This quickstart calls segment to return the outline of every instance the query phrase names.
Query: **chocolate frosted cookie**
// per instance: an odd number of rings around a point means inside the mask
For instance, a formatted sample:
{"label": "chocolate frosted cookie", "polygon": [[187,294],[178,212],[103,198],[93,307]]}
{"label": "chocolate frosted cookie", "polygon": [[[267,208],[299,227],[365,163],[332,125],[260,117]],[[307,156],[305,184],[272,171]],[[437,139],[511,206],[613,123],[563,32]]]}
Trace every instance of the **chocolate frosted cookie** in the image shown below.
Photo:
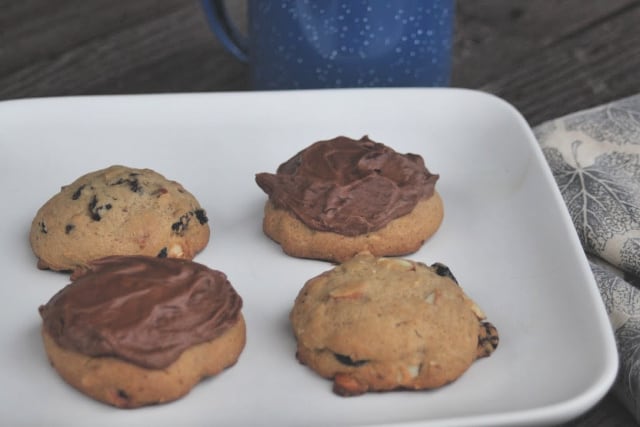
{"label": "chocolate frosted cookie", "polygon": [[91,260],[111,255],[142,255],[191,259],[208,244],[210,233],[207,215],[194,196],[188,192],[179,183],[169,180],[151,169],[135,169],[122,166],[111,167],[84,175],[62,189],[41,207],[33,220],[30,233],[30,241],[33,251],[38,258],[38,267],[43,269],[72,270],[85,265]]}
{"label": "chocolate frosted cookie", "polygon": [[442,264],[427,265],[403,259],[378,258],[368,253],[361,253],[348,261],[308,281],[300,291],[290,315],[290,319],[297,342],[297,358],[319,374],[334,381],[334,392],[345,396],[362,394],[368,391],[384,391],[398,389],[431,389],[450,383],[462,375],[477,358],[489,356],[496,348],[499,340],[496,328],[486,320],[483,312],[463,291],[448,268]]}
{"label": "chocolate frosted cookie", "polygon": [[356,140],[341,136],[330,140],[316,142],[279,166],[275,174],[261,173],[256,175],[256,182],[269,197],[265,207],[263,225],[265,234],[281,245],[285,253],[294,256],[342,262],[362,251],[368,251],[379,256],[404,255],[418,250],[426,240],[436,232],[443,219],[443,203],[434,185],[440,176],[429,173],[420,155],[398,153],[383,144],[375,142],[366,137]]}
{"label": "chocolate frosted cookie", "polygon": [[86,269],[75,271],[71,282],[39,309],[43,321],[42,334],[46,351],[51,363],[65,381],[82,392],[98,400],[118,407],[129,408],[172,401],[184,395],[204,377],[215,375],[236,362],[244,347],[246,336],[244,319],[241,313],[242,300],[223,273],[191,261],[178,259],[161,259],[143,256],[112,256],[91,262]]}

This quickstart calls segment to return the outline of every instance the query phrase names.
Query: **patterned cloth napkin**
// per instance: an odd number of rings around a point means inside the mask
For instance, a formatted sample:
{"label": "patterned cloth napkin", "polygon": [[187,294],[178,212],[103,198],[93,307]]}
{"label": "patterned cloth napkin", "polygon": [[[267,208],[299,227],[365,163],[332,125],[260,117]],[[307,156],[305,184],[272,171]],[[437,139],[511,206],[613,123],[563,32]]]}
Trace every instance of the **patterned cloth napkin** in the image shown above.
{"label": "patterned cloth napkin", "polygon": [[620,371],[612,391],[640,423],[640,93],[611,103],[546,122],[536,127],[534,131],[563,196],[590,264],[614,329],[620,358]]}

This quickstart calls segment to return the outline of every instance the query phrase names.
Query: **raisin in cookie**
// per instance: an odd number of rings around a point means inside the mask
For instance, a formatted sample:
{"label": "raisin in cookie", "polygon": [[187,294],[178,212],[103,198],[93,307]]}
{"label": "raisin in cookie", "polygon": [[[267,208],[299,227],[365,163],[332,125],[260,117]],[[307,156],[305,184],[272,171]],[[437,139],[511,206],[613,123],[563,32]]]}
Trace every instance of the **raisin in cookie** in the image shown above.
{"label": "raisin in cookie", "polygon": [[420,155],[398,153],[386,145],[375,142],[366,137],[356,140],[341,136],[330,140],[316,142],[280,165],[275,174],[261,173],[256,175],[256,182],[269,197],[264,210],[263,229],[265,234],[281,245],[285,253],[293,256],[343,262],[362,251],[368,251],[378,256],[403,255],[417,251],[440,227],[444,214],[443,201],[434,186],[440,175],[431,174]]}
{"label": "raisin in cookie", "polygon": [[74,272],[71,282],[39,309],[43,321],[42,332],[45,350],[51,363],[65,381],[82,392],[98,400],[118,407],[131,408],[172,401],[186,395],[202,378],[214,375],[235,364],[245,346],[246,328],[241,311],[242,300],[223,273],[185,259],[161,259],[143,256],[112,256],[93,261],[84,269]]}
{"label": "raisin in cookie", "polygon": [[84,175],[62,189],[39,209],[32,223],[30,234],[31,247],[38,259],[38,268],[57,270],[74,270],[91,260],[111,255],[143,255],[191,259],[208,244],[210,233],[207,214],[194,196],[184,189],[181,184],[169,180],[151,169],[135,169],[123,166],[111,167]]}
{"label": "raisin in cookie", "polygon": [[498,345],[498,334],[496,328],[486,320],[482,311],[462,290],[447,267],[442,264],[427,265],[403,259],[379,258],[367,253],[361,253],[344,263],[308,281],[297,295],[290,317],[297,343],[297,359],[319,374],[334,381],[334,392],[346,396],[362,394],[368,391],[383,391],[397,389],[431,389],[450,383],[463,374],[476,359],[490,355]]}

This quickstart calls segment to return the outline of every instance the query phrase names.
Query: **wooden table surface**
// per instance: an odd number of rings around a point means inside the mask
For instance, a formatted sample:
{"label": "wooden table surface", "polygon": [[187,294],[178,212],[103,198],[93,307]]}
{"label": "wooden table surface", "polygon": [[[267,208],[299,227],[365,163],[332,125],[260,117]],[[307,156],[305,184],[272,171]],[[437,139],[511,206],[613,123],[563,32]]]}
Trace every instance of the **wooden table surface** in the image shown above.
{"label": "wooden table surface", "polygon": [[[198,0],[0,0],[0,100],[70,95],[237,91],[249,91],[248,68],[225,52],[209,30]],[[452,85],[490,92],[512,103],[533,126],[553,118],[640,92],[640,0],[458,0],[457,9]],[[635,425],[633,419],[614,397],[609,396],[584,416],[566,425],[609,427]],[[243,27],[244,1],[229,1],[233,15]]]}

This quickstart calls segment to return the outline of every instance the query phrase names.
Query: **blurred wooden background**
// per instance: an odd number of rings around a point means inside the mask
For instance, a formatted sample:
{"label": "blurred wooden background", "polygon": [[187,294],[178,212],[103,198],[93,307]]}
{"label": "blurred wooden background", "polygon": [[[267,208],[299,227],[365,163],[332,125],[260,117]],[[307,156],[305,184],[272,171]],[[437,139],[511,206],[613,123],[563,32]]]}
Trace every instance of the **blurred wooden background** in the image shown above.
{"label": "blurred wooden background", "polygon": [[[225,52],[210,32],[197,0],[146,0],[124,1],[102,0],[0,0],[0,99],[64,95],[248,90],[248,69]],[[477,89],[493,93],[514,104],[533,125],[567,113],[640,92],[640,0],[458,0],[452,86]],[[228,0],[233,14],[242,27],[245,1]]]}

